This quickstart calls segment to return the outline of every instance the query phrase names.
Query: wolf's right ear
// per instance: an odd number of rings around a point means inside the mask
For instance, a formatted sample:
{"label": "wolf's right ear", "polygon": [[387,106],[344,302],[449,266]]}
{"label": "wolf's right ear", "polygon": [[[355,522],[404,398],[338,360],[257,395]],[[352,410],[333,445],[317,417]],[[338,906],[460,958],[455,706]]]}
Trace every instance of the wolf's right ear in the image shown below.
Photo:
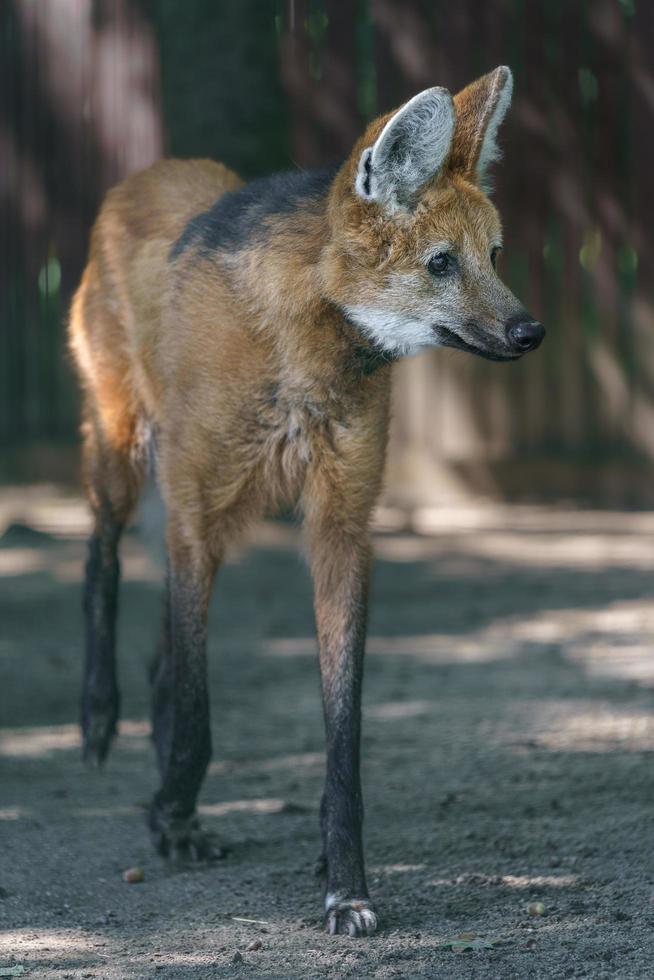
{"label": "wolf's right ear", "polygon": [[455,111],[452,97],[446,88],[434,87],[417,94],[391,117],[374,144],[364,150],[359,161],[355,185],[357,195],[368,201],[375,201],[392,209],[408,205],[416,191],[439,171],[449,152],[455,125]]}

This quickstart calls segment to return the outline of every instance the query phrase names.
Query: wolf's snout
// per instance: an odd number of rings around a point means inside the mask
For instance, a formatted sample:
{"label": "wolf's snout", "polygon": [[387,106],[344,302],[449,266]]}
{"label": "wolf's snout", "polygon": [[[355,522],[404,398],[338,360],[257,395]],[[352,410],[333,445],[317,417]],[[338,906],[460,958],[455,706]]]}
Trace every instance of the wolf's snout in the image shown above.
{"label": "wolf's snout", "polygon": [[507,326],[507,339],[512,348],[518,353],[526,353],[535,349],[539,346],[545,335],[545,329],[542,324],[529,318],[522,314],[512,319]]}

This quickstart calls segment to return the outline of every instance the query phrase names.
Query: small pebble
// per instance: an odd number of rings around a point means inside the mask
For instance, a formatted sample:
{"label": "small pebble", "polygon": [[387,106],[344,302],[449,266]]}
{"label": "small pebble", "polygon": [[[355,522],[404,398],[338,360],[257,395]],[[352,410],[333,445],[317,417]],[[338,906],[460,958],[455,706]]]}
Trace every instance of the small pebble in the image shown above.
{"label": "small pebble", "polygon": [[244,963],[244,959],[242,955],[239,951],[236,951],[233,956],[232,959],[232,963],[237,964],[239,964]]}
{"label": "small pebble", "polygon": [[139,867],[133,867],[124,871],[122,876],[124,881],[128,883],[139,883],[144,881],[145,877],[145,873],[143,869]]}
{"label": "small pebble", "polygon": [[527,909],[529,916],[543,916],[546,910],[544,904],[541,902],[533,902],[528,905]]}
{"label": "small pebble", "polygon": [[258,939],[254,939],[254,940],[250,942],[246,948],[246,951],[254,951],[262,949],[262,941]]}

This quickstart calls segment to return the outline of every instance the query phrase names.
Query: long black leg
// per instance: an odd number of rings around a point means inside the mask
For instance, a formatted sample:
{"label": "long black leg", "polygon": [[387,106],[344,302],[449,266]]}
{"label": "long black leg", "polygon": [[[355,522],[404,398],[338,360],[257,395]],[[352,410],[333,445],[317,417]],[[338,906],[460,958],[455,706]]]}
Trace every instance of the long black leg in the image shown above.
{"label": "long black leg", "polygon": [[119,694],[116,675],[115,646],[115,628],[117,611],[119,576],[118,548],[122,527],[113,517],[109,507],[104,507],[98,516],[95,529],[89,541],[84,598],[84,606],[86,625],[86,649],[82,701],[83,753],[85,760],[99,764],[104,761],[116,729],[119,710]]}
{"label": "long black leg", "polygon": [[143,460],[128,447],[116,448],[107,442],[93,407],[86,406],[87,419],[84,429],[83,464],[86,489],[94,520],[93,532],[89,541],[84,594],[85,632],[85,659],[81,711],[84,759],[99,764],[104,761],[116,731],[120,700],[116,672],[115,646],[120,572],[118,550],[122,533],[137,501],[143,478]]}
{"label": "long black leg", "polygon": [[206,652],[207,607],[214,569],[193,561],[181,550],[169,556],[167,609],[162,642],[153,680],[153,720],[154,736],[162,783],[152,803],[149,820],[157,848],[164,855],[182,859],[209,860],[221,857],[223,853],[200,828],[196,814],[196,802],[211,755],[211,745]]}
{"label": "long black leg", "polygon": [[374,933],[377,922],[369,900],[365,875],[362,838],[363,809],[360,776],[361,695],[366,619],[369,560],[367,539],[354,539],[334,533],[313,538],[312,560],[327,752],[326,778],[321,807],[321,824],[323,839],[323,861],[326,878],[326,899],[327,927],[329,932],[358,935]]}

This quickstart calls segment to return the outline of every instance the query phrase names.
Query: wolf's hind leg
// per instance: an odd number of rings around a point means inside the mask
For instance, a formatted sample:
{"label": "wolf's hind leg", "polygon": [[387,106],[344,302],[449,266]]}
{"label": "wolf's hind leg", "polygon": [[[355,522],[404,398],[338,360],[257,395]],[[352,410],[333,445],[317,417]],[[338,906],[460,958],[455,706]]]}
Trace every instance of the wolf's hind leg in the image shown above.
{"label": "wolf's hind leg", "polygon": [[86,647],[81,712],[84,760],[100,765],[104,761],[115,733],[119,711],[119,693],[116,674],[115,639],[119,577],[118,546],[123,529],[134,507],[142,481],[143,464],[130,447],[114,448],[103,434],[98,420],[89,417],[85,426],[84,459],[85,480],[93,517],[93,529],[89,540],[85,579],[84,604],[86,631]]}

